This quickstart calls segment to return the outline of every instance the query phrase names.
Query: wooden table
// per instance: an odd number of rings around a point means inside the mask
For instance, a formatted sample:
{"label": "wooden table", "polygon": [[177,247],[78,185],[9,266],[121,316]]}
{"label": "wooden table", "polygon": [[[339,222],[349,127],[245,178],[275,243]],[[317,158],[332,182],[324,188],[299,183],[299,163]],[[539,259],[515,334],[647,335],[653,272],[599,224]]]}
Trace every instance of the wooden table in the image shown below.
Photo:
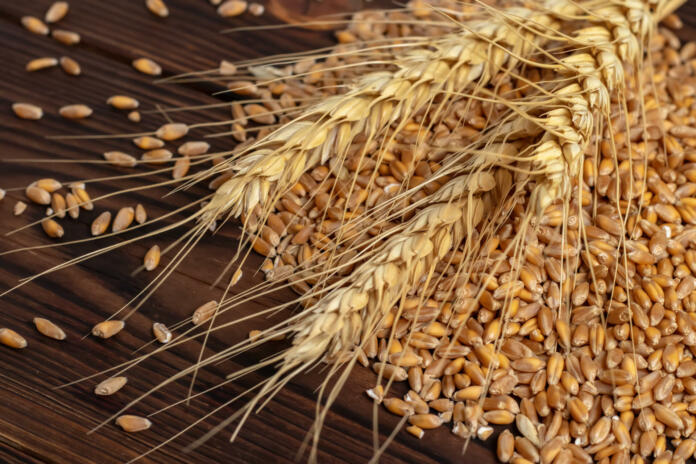
{"label": "wooden table", "polygon": [[[239,230],[229,225],[214,237],[208,236],[147,303],[128,322],[127,329],[108,341],[85,336],[94,324],[106,318],[132,298],[153,279],[154,273],[129,274],[140,265],[144,252],[154,243],[168,243],[177,233],[139,242],[33,281],[0,299],[0,325],[15,329],[28,339],[29,348],[17,352],[0,346],[0,463],[123,463],[151,449],[271,373],[268,369],[152,417],[154,426],[146,432],[127,435],[110,422],[92,434],[87,434],[131,400],[198,359],[200,339],[144,362],[128,374],[130,380],[121,392],[111,397],[96,397],[91,390],[103,376],[60,389],[54,387],[103,371],[133,357],[133,352],[149,341],[152,320],[172,324],[189,316],[197,305],[221,295],[222,286],[210,286],[235,250]],[[41,16],[52,0],[0,1],[0,39],[3,76],[0,80],[0,160],[0,188],[19,188],[40,177],[55,177],[65,182],[106,177],[127,172],[103,165],[66,163],[70,160],[98,160],[105,150],[134,151],[129,139],[81,140],[50,139],[54,135],[140,132],[158,127],[165,120],[160,113],[146,113],[141,124],[130,123],[123,112],[113,110],[104,103],[111,94],[128,94],[140,99],[144,110],[216,103],[229,98],[210,96],[220,88],[207,82],[155,86],[151,79],[134,71],[129,62],[142,55],[156,59],[169,75],[216,67],[220,59],[234,60],[309,49],[332,44],[331,34],[294,29],[218,34],[225,27],[273,22],[272,15],[223,20],[205,0],[167,0],[172,16],[163,20],[147,12],[141,0],[123,1],[72,0],[70,13],[58,26],[81,33],[81,45],[66,47],[46,37],[30,34],[19,25],[21,15]],[[238,409],[240,402],[229,405],[175,441],[139,461],[143,463],[252,463],[293,462],[314,417],[316,392],[322,374],[315,371],[290,383],[259,415],[252,415],[236,441],[229,443],[229,428],[189,454],[182,453],[184,447]],[[363,393],[375,382],[372,372],[358,367],[331,412],[322,434],[319,462],[366,462],[373,455],[372,403]],[[385,463],[493,462],[494,436],[484,445],[473,441],[463,458],[463,442],[443,426],[419,441],[402,430],[381,459]],[[101,210],[142,203],[154,217],[208,193],[201,187],[164,198],[168,188],[158,187],[107,199],[75,221],[65,221],[65,240],[88,237],[88,225]],[[24,278],[115,241],[104,240],[65,247],[44,249],[0,256],[0,292]],[[252,364],[283,345],[279,342],[199,372],[194,390],[199,393],[223,380],[226,374]],[[21,217],[12,216],[12,207],[24,192],[12,189],[0,204],[0,234],[12,231],[42,217],[43,209],[32,205]],[[135,414],[148,414],[186,397],[190,376],[152,394],[132,409]],[[25,63],[34,57],[71,55],[83,65],[83,76],[69,77],[58,68],[34,73],[24,72]],[[0,251],[50,243],[37,225],[0,240]],[[271,323],[260,319],[216,334],[208,341],[206,354],[244,338],[250,329]],[[284,2],[297,12],[309,8],[309,15],[360,7],[359,1],[332,0],[310,5],[298,0]],[[59,343],[38,335],[30,322],[37,316],[49,318],[66,329],[68,340]],[[122,181],[104,180],[88,186],[93,197],[126,187],[140,187],[164,176]],[[12,117],[9,107],[15,101],[33,102],[43,107],[47,115],[37,123]],[[83,102],[95,108],[94,116],[82,122],[67,121],[56,115],[59,106]],[[249,314],[291,298],[290,292],[280,292],[240,307],[239,315]],[[186,123],[228,118],[227,108],[171,115]],[[259,256],[249,258],[239,292],[261,281]],[[379,442],[383,442],[399,420],[379,407]],[[230,138],[211,138],[214,150],[230,148]],[[50,162],[28,162],[39,158]]]}

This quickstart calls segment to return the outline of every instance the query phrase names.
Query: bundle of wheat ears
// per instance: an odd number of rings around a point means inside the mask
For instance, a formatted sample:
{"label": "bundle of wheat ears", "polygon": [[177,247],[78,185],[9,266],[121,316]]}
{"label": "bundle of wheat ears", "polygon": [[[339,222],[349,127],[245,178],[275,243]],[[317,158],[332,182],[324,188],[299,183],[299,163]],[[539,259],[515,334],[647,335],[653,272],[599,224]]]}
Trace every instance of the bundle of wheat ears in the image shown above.
{"label": "bundle of wheat ears", "polygon": [[[298,298],[260,312],[258,318],[281,312],[285,319],[206,357],[150,391],[195,375],[199,370],[281,337],[289,340],[283,350],[251,367],[229,374],[228,383],[271,366],[275,373],[249,391],[251,399],[209,433],[232,427],[233,440],[248,417],[260,409],[293,378],[324,362],[325,382],[318,392],[316,422],[308,437],[313,462],[327,412],[358,363],[377,374],[368,400],[404,418],[398,426],[421,439],[429,429],[448,425],[457,440],[487,439],[497,432],[497,456],[503,463],[684,462],[696,455],[696,57],[696,42],[683,45],[673,31],[682,26],[673,12],[682,2],[671,0],[501,2],[413,1],[401,9],[363,11],[346,20],[334,48],[221,65],[218,69],[169,78],[170,83],[203,78],[225,83],[237,97],[231,104],[233,119],[189,126],[172,122],[135,141],[146,151],[141,161],[123,152],[105,152],[105,160],[123,170],[154,162],[165,163],[156,173],[171,172],[172,180],[158,184],[180,189],[207,182],[214,192],[192,205],[197,210],[169,224],[50,269],[21,283],[139,240],[176,229],[180,238],[163,249],[154,246],[144,258],[144,268],[154,270],[169,255],[157,278],[112,319],[95,326],[94,335],[108,337],[125,327],[120,312],[137,310],[207,233],[239,218],[244,233],[235,256],[220,274],[228,283],[224,298],[202,306],[172,331],[157,323],[152,330],[162,345],[113,369],[94,391],[110,395],[124,385],[129,370],[147,358],[238,323],[234,308],[285,285],[295,290]],[[104,197],[91,199],[81,184],[73,185],[67,201],[57,192],[61,183],[44,179],[26,188],[31,201],[53,205],[42,225],[49,236],[62,237],[58,218],[95,207]],[[193,140],[180,145],[177,158],[162,143],[193,136],[199,127],[228,126],[229,151],[208,154],[208,143]],[[233,290],[251,249],[267,257],[262,267],[267,281],[241,293]],[[126,233],[134,218],[144,225],[158,225],[183,211],[148,220],[144,212],[126,208],[115,215],[110,236]],[[134,399],[113,419],[128,432],[150,427],[148,419],[126,414],[142,397]],[[110,212],[96,218],[91,233],[101,235],[110,227]],[[21,336],[5,328],[0,337],[19,348]],[[43,319],[36,328],[55,335],[58,328]],[[375,461],[388,441],[375,449]]]}

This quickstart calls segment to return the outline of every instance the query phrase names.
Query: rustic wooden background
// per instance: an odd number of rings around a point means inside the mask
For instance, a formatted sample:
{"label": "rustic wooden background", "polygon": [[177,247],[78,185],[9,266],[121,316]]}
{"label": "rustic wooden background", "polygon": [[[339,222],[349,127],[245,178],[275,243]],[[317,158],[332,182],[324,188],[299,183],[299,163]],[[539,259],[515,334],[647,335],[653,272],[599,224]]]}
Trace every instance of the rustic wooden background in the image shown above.
{"label": "rustic wooden background", "polygon": [[[331,34],[293,29],[219,35],[225,27],[276,22],[272,15],[225,20],[217,16],[213,7],[203,0],[167,0],[172,15],[164,20],[149,14],[142,0],[122,1],[72,0],[70,13],[58,26],[81,33],[82,44],[67,48],[49,38],[30,34],[19,25],[22,15],[42,16],[52,0],[0,1],[0,151],[0,187],[11,189],[0,205],[0,233],[4,234],[40,218],[43,210],[32,205],[20,218],[12,215],[12,205],[24,196],[20,187],[36,179],[51,176],[66,182],[127,173],[104,165],[70,164],[65,160],[97,160],[105,150],[134,151],[129,139],[87,140],[57,140],[46,137],[61,134],[128,133],[154,129],[165,121],[160,113],[148,113],[141,124],[129,123],[124,113],[109,108],[104,102],[110,94],[129,94],[141,100],[143,110],[220,102],[228,97],[211,97],[218,88],[211,84],[153,85],[152,79],[135,72],[129,63],[139,55],[155,58],[169,75],[215,67],[221,58],[236,60],[331,45]],[[229,226],[215,237],[208,237],[140,311],[128,320],[127,330],[107,341],[82,336],[138,293],[155,275],[148,272],[130,276],[154,241],[150,239],[44,277],[0,298],[0,327],[11,327],[28,338],[28,349],[17,351],[0,346],[0,463],[123,463],[158,445],[206,413],[262,379],[266,371],[154,416],[152,430],[127,436],[111,423],[88,435],[91,430],[132,399],[196,360],[201,346],[197,341],[149,360],[128,374],[130,383],[114,397],[96,398],[91,389],[103,376],[61,389],[54,388],[112,367],[132,357],[133,352],[151,339],[150,329],[153,319],[171,325],[191,315],[192,308],[221,294],[221,288],[210,285],[235,249],[237,229]],[[187,455],[181,450],[236,410],[240,403],[232,404],[170,444],[138,461],[144,463],[222,463],[293,462],[315,414],[315,391],[322,373],[316,371],[291,382],[262,413],[251,417],[236,442],[230,444],[227,430]],[[367,462],[372,455],[372,404],[363,393],[375,381],[371,372],[358,367],[330,415],[323,432],[319,462]],[[493,462],[494,437],[485,445],[473,441],[463,458],[463,442],[443,426],[420,441],[402,431],[381,459],[386,463]],[[0,256],[0,292],[12,287],[21,279],[104,245],[104,240],[80,245],[44,249]],[[154,217],[205,193],[198,189],[163,198],[166,188],[156,188],[107,200],[92,212],[81,214],[79,221],[66,221],[66,240],[87,237],[89,224],[101,210],[143,203]],[[228,373],[255,362],[283,345],[277,344],[200,372],[196,392],[217,384]],[[29,74],[24,71],[25,62],[35,57],[71,55],[83,65],[83,76],[69,77],[58,68]],[[150,396],[132,409],[133,413],[146,415],[187,396],[188,378]],[[360,8],[360,0],[325,0],[320,3],[280,0],[295,11],[312,15]],[[0,252],[49,242],[37,226],[0,239]],[[263,319],[214,335],[207,345],[214,351],[242,338],[251,329],[270,323]],[[30,323],[34,316],[48,317],[68,332],[67,341],[59,342],[40,336]],[[10,105],[18,100],[42,105],[47,115],[39,122],[19,120],[11,114]],[[85,103],[95,108],[94,116],[82,122],[65,121],[56,115],[58,107],[72,103]],[[120,188],[143,186],[152,179],[105,181],[88,186],[94,197]],[[289,292],[280,292],[239,308],[239,315],[249,314],[290,298]],[[227,116],[226,110],[172,115],[187,124]],[[398,419],[379,408],[380,442],[390,433]],[[254,272],[262,260],[250,258],[240,291],[262,280]],[[213,149],[228,149],[232,142],[227,138],[213,139]],[[696,17],[695,2],[683,9],[686,22]],[[161,244],[177,236],[173,233],[157,240]],[[688,26],[682,35],[696,37]],[[387,0],[367,5],[394,5]],[[29,162],[40,157],[49,163]]]}

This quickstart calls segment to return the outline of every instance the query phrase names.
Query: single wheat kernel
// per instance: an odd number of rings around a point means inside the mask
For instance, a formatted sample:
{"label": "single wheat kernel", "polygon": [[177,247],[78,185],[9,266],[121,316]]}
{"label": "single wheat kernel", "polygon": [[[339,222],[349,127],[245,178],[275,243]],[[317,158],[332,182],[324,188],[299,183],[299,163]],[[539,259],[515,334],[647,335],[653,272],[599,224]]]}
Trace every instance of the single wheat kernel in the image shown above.
{"label": "single wheat kernel", "polygon": [[13,211],[13,215],[17,216],[21,215],[26,209],[27,208],[27,204],[21,201],[17,201],[14,206]]}
{"label": "single wheat kernel", "polygon": [[140,148],[144,150],[150,150],[160,148],[164,146],[164,142],[161,140],[153,137],[147,136],[144,136],[133,139],[133,143]]}
{"label": "single wheat kernel", "polygon": [[265,7],[261,4],[257,3],[251,3],[248,8],[249,13],[253,15],[258,17],[263,15],[265,11]]}
{"label": "single wheat kernel", "polygon": [[58,340],[64,340],[66,336],[65,332],[59,327],[55,324],[47,319],[38,317],[33,318],[33,322],[40,333],[50,338]]}
{"label": "single wheat kernel", "polygon": [[50,193],[53,193],[62,188],[62,184],[58,180],[51,178],[42,178],[31,184]]}
{"label": "single wheat kernel", "polygon": [[84,184],[80,185],[73,185],[71,190],[76,199],[79,201],[81,207],[85,210],[89,211],[93,210],[93,204],[89,195],[85,189]]}
{"label": "single wheat kernel", "polygon": [[113,95],[107,99],[107,103],[115,108],[123,110],[131,110],[135,109],[139,107],[139,102],[135,98],[127,96],[121,95]]}
{"label": "single wheat kernel", "polygon": [[127,117],[132,122],[133,122],[137,123],[141,121],[141,115],[139,111],[130,111]]}
{"label": "single wheat kernel", "polygon": [[218,14],[223,17],[232,17],[240,15],[247,9],[247,2],[243,0],[228,0],[219,6],[218,10]]}
{"label": "single wheat kernel", "polygon": [[57,66],[59,62],[57,58],[51,57],[41,57],[29,61],[25,66],[25,70],[29,72],[33,72],[51,67]]}
{"label": "single wheat kernel", "polygon": [[79,216],[79,202],[77,198],[71,193],[67,193],[65,197],[67,208],[67,212],[69,216],[73,219],[77,219]]}
{"label": "single wheat kernel", "polygon": [[165,344],[172,340],[172,334],[170,330],[163,324],[158,322],[154,322],[152,328],[153,334],[160,343]]}
{"label": "single wheat kernel", "polygon": [[160,127],[156,132],[156,136],[160,139],[167,141],[173,141],[185,136],[188,132],[188,125],[181,123],[168,123]]}
{"label": "single wheat kernel", "polygon": [[232,286],[237,284],[242,277],[243,276],[243,272],[241,269],[237,269],[234,273],[231,279],[230,284]]}
{"label": "single wheat kernel", "polygon": [[49,28],[44,22],[37,18],[32,16],[25,16],[21,18],[21,22],[24,27],[31,32],[35,34],[43,35],[47,35],[49,32]]}
{"label": "single wheat kernel", "polygon": [[146,0],[146,6],[150,12],[158,16],[163,18],[169,16],[169,11],[166,5],[163,0]]}
{"label": "single wheat kernel", "polygon": [[101,396],[106,396],[111,395],[119,391],[128,381],[127,377],[123,376],[117,376],[106,379],[95,386],[94,391],[95,394]]}
{"label": "single wheat kernel", "polygon": [[95,218],[91,225],[91,232],[92,236],[97,236],[102,234],[106,232],[111,221],[111,214],[109,211],[105,211]]}
{"label": "single wheat kernel", "polygon": [[43,110],[38,106],[32,104],[24,103],[15,103],[11,106],[16,116],[22,119],[37,120],[42,118],[43,114]]}
{"label": "single wheat kernel", "polygon": [[154,164],[162,164],[172,159],[173,155],[171,151],[161,148],[163,149],[159,149],[151,150],[146,152],[141,156],[141,160],[147,163]]}
{"label": "single wheat kernel", "polygon": [[417,438],[420,439],[424,436],[425,433],[423,429],[415,425],[408,425],[410,426],[406,427],[406,431]]}
{"label": "single wheat kernel", "polygon": [[10,329],[6,328],[0,328],[0,343],[12,348],[19,349],[25,348],[27,345],[27,341],[20,335],[16,332]]}
{"label": "single wheat kernel", "polygon": [[92,330],[92,335],[97,337],[106,339],[111,337],[115,335],[121,331],[125,326],[125,322],[120,320],[109,320],[107,321],[103,321],[95,325]]}
{"label": "single wheat kernel", "polygon": [[248,334],[249,339],[253,341],[256,340],[261,336],[262,332],[261,330],[255,329],[253,330],[251,330]]}
{"label": "single wheat kernel", "polygon": [[185,176],[188,172],[190,168],[190,158],[187,156],[183,156],[177,159],[172,170],[172,179],[179,179]]}
{"label": "single wheat kernel", "polygon": [[218,72],[222,75],[232,75],[236,74],[237,70],[237,68],[235,64],[226,60],[222,60],[219,65],[219,68]]}
{"label": "single wheat kernel", "polygon": [[26,196],[33,202],[37,204],[44,205],[49,205],[51,202],[51,196],[49,192],[34,185],[30,185],[25,191]]}
{"label": "single wheat kernel", "polygon": [[218,305],[217,301],[212,300],[198,307],[194,312],[192,317],[192,321],[194,325],[199,325],[209,320],[215,313],[217,309]]}
{"label": "single wheat kernel", "polygon": [[160,249],[158,245],[155,245],[149,249],[144,257],[144,266],[147,271],[151,271],[155,269],[158,265],[160,260]]}
{"label": "single wheat kernel", "polygon": [[146,430],[150,428],[152,424],[150,420],[146,418],[138,416],[132,415],[122,415],[116,419],[116,424],[120,427],[126,432],[133,433],[142,431]]}
{"label": "single wheat kernel", "polygon": [[126,229],[132,224],[134,217],[134,209],[131,207],[122,207],[118,212],[113,220],[112,229],[113,233],[119,232]]}
{"label": "single wheat kernel", "polygon": [[41,223],[43,229],[48,236],[54,238],[61,238],[64,234],[64,229],[55,220],[51,219],[45,219],[41,221]]}
{"label": "single wheat kernel", "polygon": [[67,14],[69,10],[69,6],[68,2],[62,1],[57,1],[50,6],[46,12],[44,19],[46,23],[55,23],[59,21],[64,18]]}
{"label": "single wheat kernel", "polygon": [[185,156],[196,156],[201,155],[207,153],[210,148],[210,144],[206,142],[202,141],[190,141],[181,145],[178,149],[178,153]]}
{"label": "single wheat kernel", "polygon": [[5,198],[6,194],[6,191],[4,189],[0,189],[0,201],[1,201]]}
{"label": "single wheat kernel", "polygon": [[70,31],[58,29],[54,29],[51,33],[52,37],[59,42],[65,45],[75,45],[79,43],[81,39],[80,35],[78,33]]}
{"label": "single wheat kernel", "polygon": [[137,159],[131,155],[118,151],[112,151],[103,153],[103,157],[111,164],[116,166],[125,167],[133,167],[137,165]]}
{"label": "single wheat kernel", "polygon": [[162,71],[161,66],[154,61],[148,58],[138,58],[132,62],[133,67],[141,73],[153,76],[157,76],[161,75]]}
{"label": "single wheat kernel", "polygon": [[141,205],[140,203],[136,205],[135,212],[135,220],[138,224],[142,224],[146,222],[147,220],[147,213],[145,209],[142,204]]}
{"label": "single wheat kernel", "polygon": [[65,105],[59,109],[59,114],[63,117],[69,119],[81,119],[89,117],[93,112],[91,108],[86,105],[82,104]]}

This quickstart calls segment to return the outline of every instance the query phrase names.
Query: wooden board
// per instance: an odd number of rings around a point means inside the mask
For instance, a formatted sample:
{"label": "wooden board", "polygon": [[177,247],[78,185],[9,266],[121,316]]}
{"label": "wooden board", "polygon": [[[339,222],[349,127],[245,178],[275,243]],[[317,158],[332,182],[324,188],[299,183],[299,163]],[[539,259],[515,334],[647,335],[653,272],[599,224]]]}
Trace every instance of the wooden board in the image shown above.
{"label": "wooden board", "polygon": [[[124,463],[153,448],[267,376],[270,369],[215,390],[154,416],[152,430],[127,436],[110,423],[89,433],[131,400],[195,362],[201,349],[200,339],[147,360],[130,372],[128,385],[114,397],[96,398],[91,390],[104,375],[61,389],[55,387],[104,371],[135,356],[133,352],[149,341],[152,320],[171,325],[189,316],[193,308],[222,294],[222,286],[210,286],[235,250],[238,231],[231,225],[213,237],[206,237],[156,294],[128,322],[127,330],[107,341],[82,336],[138,294],[155,276],[147,272],[130,277],[153,240],[146,240],[37,279],[0,299],[0,327],[11,327],[26,336],[30,347],[21,351],[0,348],[0,463]],[[122,1],[72,0],[70,13],[59,27],[80,32],[82,44],[70,48],[45,37],[30,34],[18,24],[22,15],[42,16],[51,0],[0,1],[0,45],[4,74],[0,82],[0,186],[9,189],[7,198],[0,203],[0,233],[4,234],[42,217],[42,209],[32,205],[22,217],[12,216],[13,203],[24,196],[20,188],[38,178],[52,176],[65,182],[106,177],[127,172],[97,164],[72,164],[66,160],[99,160],[102,152],[112,150],[133,151],[129,139],[69,140],[47,138],[54,135],[140,132],[158,127],[164,120],[160,113],[148,113],[138,126],[104,103],[111,94],[129,94],[142,101],[143,110],[224,102],[227,96],[211,96],[218,88],[212,84],[154,85],[151,79],[134,71],[129,62],[142,55],[156,59],[169,75],[216,67],[220,59],[236,60],[331,45],[331,34],[294,29],[219,35],[225,27],[273,22],[274,17],[221,19],[204,0],[166,0],[172,13],[165,21],[145,11],[142,0]],[[316,391],[323,375],[318,370],[293,381],[260,414],[252,415],[234,443],[229,443],[230,427],[188,454],[182,449],[236,411],[242,401],[228,405],[184,435],[139,461],[143,463],[250,463],[293,462],[314,419]],[[318,454],[320,463],[367,462],[373,453],[373,406],[363,393],[375,381],[372,372],[358,367],[328,417]],[[463,443],[444,426],[419,440],[401,431],[380,462],[448,463],[493,461],[493,437],[484,445],[473,441],[463,458]],[[0,292],[13,287],[20,280],[111,242],[107,240],[58,248],[50,248],[0,256]],[[103,200],[93,212],[83,212],[77,222],[64,221],[67,239],[87,236],[89,224],[101,210],[142,203],[154,217],[208,193],[200,188],[166,197],[166,186]],[[222,382],[227,374],[254,363],[283,346],[280,342],[198,372],[195,393]],[[186,397],[191,377],[186,377],[145,398],[131,410],[137,414],[149,414]],[[25,62],[34,57],[71,55],[82,64],[84,75],[74,78],[57,68],[30,74],[24,71]],[[220,350],[270,321],[260,319],[218,332],[208,340],[206,354]],[[360,1],[325,0],[320,4],[281,0],[296,11],[315,14],[359,8]],[[0,239],[0,252],[48,242],[39,227],[35,226]],[[69,338],[62,343],[39,336],[30,321],[37,316],[49,318],[65,328]],[[38,123],[13,118],[8,107],[18,100],[42,105],[47,115]],[[67,122],[56,115],[61,105],[80,102],[94,107],[95,115],[84,122]],[[123,187],[138,188],[153,180],[149,177],[124,181],[105,180],[89,185],[94,197]],[[259,298],[239,309],[238,315],[250,314],[291,298],[287,291]],[[236,292],[249,288],[262,280],[255,272],[262,260],[253,255]],[[182,122],[195,123],[228,116],[226,109],[176,115]],[[379,443],[384,441],[398,421],[379,408]],[[211,139],[215,150],[230,148],[230,139]],[[177,236],[170,232],[156,241],[163,244]],[[696,17],[693,2],[684,17]],[[51,161],[43,164],[29,161],[38,158]],[[392,5],[387,0],[370,5]]]}

